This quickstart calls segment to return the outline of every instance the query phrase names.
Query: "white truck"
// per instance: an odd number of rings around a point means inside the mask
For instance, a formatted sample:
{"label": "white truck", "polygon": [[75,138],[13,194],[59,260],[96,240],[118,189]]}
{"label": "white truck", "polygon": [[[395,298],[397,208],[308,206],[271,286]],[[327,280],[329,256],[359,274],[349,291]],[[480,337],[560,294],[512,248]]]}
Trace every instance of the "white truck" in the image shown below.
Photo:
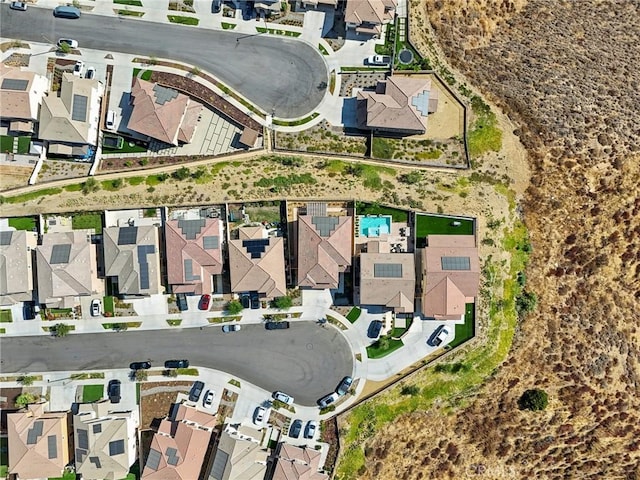
{"label": "white truck", "polygon": [[372,55],[368,57],[367,56],[366,63],[367,65],[374,66],[388,66],[391,62],[391,57],[389,56],[377,55]]}

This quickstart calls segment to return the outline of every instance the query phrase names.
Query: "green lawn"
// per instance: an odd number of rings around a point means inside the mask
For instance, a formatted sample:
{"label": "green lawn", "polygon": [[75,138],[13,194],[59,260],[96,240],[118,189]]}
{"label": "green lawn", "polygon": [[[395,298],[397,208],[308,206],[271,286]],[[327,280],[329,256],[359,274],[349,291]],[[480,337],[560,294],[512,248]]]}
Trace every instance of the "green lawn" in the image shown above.
{"label": "green lawn", "polygon": [[198,18],[182,16],[172,15],[168,15],[167,17],[171,23],[174,23],[188,25],[194,25],[194,26],[199,24],[199,20]]}
{"label": "green lawn", "polygon": [[[416,214],[416,234],[417,238],[423,238],[431,234],[460,235],[473,235],[474,231],[474,224],[473,220],[440,216]],[[460,222],[460,226],[452,226],[453,221]]]}
{"label": "green lawn", "polygon": [[232,29],[236,28],[237,25],[232,23],[222,22],[221,21],[221,25],[224,30]]}
{"label": "green lawn", "polygon": [[406,211],[378,205],[379,204],[369,203],[357,202],[356,207],[358,215],[391,215],[393,222],[403,223],[407,222],[408,218],[408,212]]}
{"label": "green lawn", "polygon": [[143,5],[141,1],[139,0],[114,0],[114,3],[119,4],[127,5],[136,6],[142,7]]}
{"label": "green lawn", "polygon": [[125,140],[121,149],[114,149],[103,146],[103,153],[107,154],[114,153],[144,153],[148,150],[146,146],[142,146],[135,143],[136,142],[128,141],[125,137],[124,141]]}
{"label": "green lawn", "polygon": [[35,217],[16,217],[8,219],[9,226],[16,228],[16,230],[35,231],[36,225],[36,221]]}
{"label": "green lawn", "polygon": [[346,316],[347,320],[351,323],[353,323],[360,317],[361,313],[361,309],[357,307],[353,307]]}
{"label": "green lawn", "polygon": [[7,309],[2,309],[4,310],[0,310],[0,323],[9,323],[13,322],[12,318],[12,314],[11,310]]}
{"label": "green lawn", "polygon": [[13,138],[15,137],[3,135],[1,136],[0,137],[0,152],[5,153],[12,153],[13,151]]}
{"label": "green lawn", "polygon": [[25,137],[19,137],[18,140],[18,149],[17,153],[20,154],[28,154],[30,146],[31,139],[30,135]]}
{"label": "green lawn", "polygon": [[388,339],[388,348],[381,348],[378,342],[377,342],[372,345],[367,347],[367,357],[374,359],[381,358],[388,355],[403,346],[402,340]]}
{"label": "green lawn", "polygon": [[448,348],[454,348],[470,339],[474,337],[475,323],[475,307],[473,303],[467,303],[465,309],[465,323],[455,325],[455,338],[448,346]]}
{"label": "green lawn", "polygon": [[309,122],[317,117],[320,113],[315,112],[310,115],[304,118],[298,120],[288,121],[273,119],[272,122],[274,125],[285,126],[295,126],[302,125]]}
{"label": "green lawn", "polygon": [[47,188],[14,196],[9,197],[5,197],[4,200],[6,203],[13,204],[21,203],[33,200],[45,196],[52,195],[56,195],[62,193],[62,188],[53,187],[55,188]]}
{"label": "green lawn", "polygon": [[502,133],[497,125],[497,121],[494,114],[492,112],[479,116],[468,133],[468,141],[469,153],[471,157],[477,157],[488,151],[498,151],[501,149]]}
{"label": "green lawn", "polygon": [[113,315],[115,312],[114,301],[114,297],[112,296],[105,296],[103,299],[103,305],[104,311],[105,313],[109,312]]}
{"label": "green lawn", "polygon": [[[153,70],[144,70],[140,78],[143,80],[149,81],[151,79],[152,71]],[[137,68],[133,68],[133,77],[138,77],[138,75],[141,70],[142,69]]]}
{"label": "green lawn", "polygon": [[145,12],[136,11],[128,10],[121,10],[123,9],[117,11],[118,15],[127,16],[141,17],[144,16]]}
{"label": "green lawn", "polygon": [[77,214],[72,217],[72,227],[74,230],[83,229],[95,229],[96,234],[102,234],[102,218],[101,214],[97,213],[84,213],[82,214]]}
{"label": "green lawn", "polygon": [[93,384],[91,385],[84,385],[83,388],[82,399],[83,403],[89,403],[94,402],[103,398],[104,389],[104,385],[100,384]]}

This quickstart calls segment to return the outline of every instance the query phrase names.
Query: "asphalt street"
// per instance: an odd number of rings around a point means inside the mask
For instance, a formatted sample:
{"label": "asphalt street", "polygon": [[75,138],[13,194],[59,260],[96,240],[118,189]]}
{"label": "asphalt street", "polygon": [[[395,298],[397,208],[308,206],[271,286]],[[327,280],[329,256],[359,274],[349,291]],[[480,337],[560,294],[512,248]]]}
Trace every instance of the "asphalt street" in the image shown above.
{"label": "asphalt street", "polygon": [[188,359],[193,367],[207,367],[223,371],[270,391],[281,390],[295,397],[296,403],[303,405],[315,405],[316,400],[333,391],[343,377],[353,373],[353,355],[345,338],[334,328],[310,322],[292,322],[289,330],[266,331],[262,324],[242,325],[242,331],[224,334],[218,325],[199,328],[92,334],[71,334],[63,338],[45,336],[13,337],[0,339],[1,364],[0,370],[3,374],[18,372],[76,371],[127,368],[130,362],[148,360],[155,367],[162,367],[166,359]]}
{"label": "asphalt street", "polygon": [[250,35],[175,25],[145,22],[125,17],[119,18],[85,14],[79,19],[65,19],[53,17],[52,10],[32,8],[25,12],[10,10],[8,3],[0,6],[0,30],[2,37],[54,44],[60,38],[71,38],[78,41],[81,51],[83,47],[110,52],[119,52],[149,57],[168,58],[197,66],[204,71],[210,72],[226,84],[268,112],[282,118],[292,118],[302,116],[314,110],[323,98],[327,87],[328,77],[327,67],[319,51],[304,42],[263,34]]}

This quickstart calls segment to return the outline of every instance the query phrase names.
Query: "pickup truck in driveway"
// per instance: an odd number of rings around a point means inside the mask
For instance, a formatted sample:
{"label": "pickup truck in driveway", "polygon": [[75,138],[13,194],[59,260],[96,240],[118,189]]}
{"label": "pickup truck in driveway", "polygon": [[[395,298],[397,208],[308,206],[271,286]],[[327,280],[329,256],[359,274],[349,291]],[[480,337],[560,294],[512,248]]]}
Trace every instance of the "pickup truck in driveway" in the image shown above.
{"label": "pickup truck in driveway", "polygon": [[367,65],[372,66],[388,66],[391,62],[391,57],[389,56],[377,55],[372,55],[368,57],[367,56],[366,63]]}

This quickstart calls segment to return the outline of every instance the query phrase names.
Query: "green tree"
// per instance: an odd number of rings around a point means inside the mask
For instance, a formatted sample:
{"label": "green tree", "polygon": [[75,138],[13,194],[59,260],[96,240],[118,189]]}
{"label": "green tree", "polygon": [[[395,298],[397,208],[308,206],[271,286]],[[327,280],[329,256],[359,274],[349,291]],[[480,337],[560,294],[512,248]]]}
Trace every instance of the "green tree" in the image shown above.
{"label": "green tree", "polygon": [[236,300],[231,300],[233,301],[228,302],[226,306],[226,310],[229,314],[234,315],[239,314],[243,309],[244,308],[240,302]]}
{"label": "green tree", "polygon": [[519,408],[522,410],[540,411],[545,409],[548,404],[548,397],[547,393],[543,390],[535,388],[527,390],[523,393],[518,402]]}
{"label": "green tree", "polygon": [[420,393],[420,389],[421,388],[416,385],[403,385],[401,389],[401,394],[404,395],[414,396]]}
{"label": "green tree", "polygon": [[516,299],[516,309],[519,316],[521,316],[534,310],[535,310],[537,303],[537,297],[535,293],[524,290]]}
{"label": "green tree", "polygon": [[59,324],[54,325],[50,330],[55,337],[65,337],[71,330],[71,326],[63,323],[59,323]]}
{"label": "green tree", "polygon": [[26,393],[26,392],[21,394],[16,397],[15,402],[16,407],[20,408],[24,408],[25,407],[29,404],[31,404],[35,403],[38,399],[39,398],[35,395],[30,393]]}
{"label": "green tree", "polygon": [[100,185],[94,177],[89,177],[82,185],[82,193],[86,195],[97,191],[100,189]]}
{"label": "green tree", "polygon": [[71,47],[68,43],[64,42],[59,44],[58,43],[57,48],[58,52],[65,54],[67,54],[71,52]]}
{"label": "green tree", "polygon": [[189,168],[185,167],[182,167],[172,173],[172,177],[176,179],[177,180],[185,180],[190,177],[191,174]]}
{"label": "green tree", "polygon": [[287,309],[291,307],[292,305],[292,298],[289,296],[283,296],[281,297],[277,297],[273,302],[273,304],[276,308],[281,309]]}
{"label": "green tree", "polygon": [[23,376],[18,377],[17,382],[24,386],[29,386],[33,384],[35,380],[34,376],[25,375]]}

